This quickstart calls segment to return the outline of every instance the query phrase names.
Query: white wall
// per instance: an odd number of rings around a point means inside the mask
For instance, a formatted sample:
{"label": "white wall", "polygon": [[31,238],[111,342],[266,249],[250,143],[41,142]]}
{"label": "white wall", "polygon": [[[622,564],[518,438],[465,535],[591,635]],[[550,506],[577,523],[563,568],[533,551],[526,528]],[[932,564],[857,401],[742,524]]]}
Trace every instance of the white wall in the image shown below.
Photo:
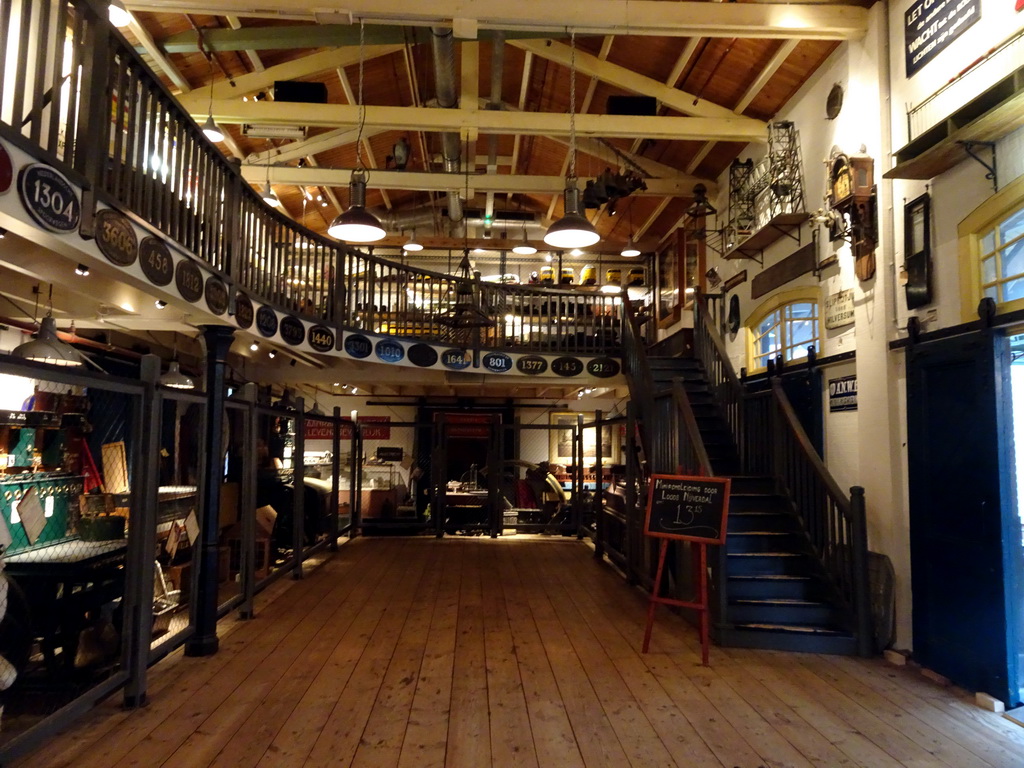
{"label": "white wall", "polygon": [[[897,646],[912,645],[909,543],[905,497],[905,452],[902,436],[905,411],[902,405],[903,380],[900,355],[889,351],[889,342],[898,336],[894,272],[896,261],[893,199],[900,197],[882,177],[891,151],[885,109],[889,72],[885,65],[888,39],[885,4],[876,4],[869,12],[869,32],[863,40],[842,44],[775,119],[792,120],[800,132],[806,207],[811,212],[822,206],[826,190],[826,162],[834,145],[848,155],[863,152],[873,158],[879,198],[879,231],[875,277],[862,282],[855,276],[853,255],[847,242],[829,243],[824,228],[819,231],[818,261],[837,252],[838,264],[800,277],[778,288],[776,292],[805,287],[817,288],[821,310],[827,297],[843,289],[854,291],[855,324],[839,329],[825,330],[820,351],[823,357],[856,350],[856,361],[825,369],[825,380],[856,372],[858,379],[858,411],[829,413],[824,391],[825,462],[841,487],[864,486],[867,506],[869,547],[890,557],[896,571],[897,615]],[[755,262],[717,262],[724,278],[745,267],[750,279],[811,240],[812,222],[802,229],[800,245],[784,237],[765,251],[763,267]],[[741,316],[746,326],[757,306],[771,295],[752,299],[749,280],[734,290],[741,300]],[[836,82],[845,90],[844,106],[835,121],[825,118],[825,97]],[[737,369],[746,365],[747,332],[743,329],[729,344],[730,355]],[[727,210],[728,174],[719,180],[723,195],[716,204],[722,212]],[[758,157],[763,149],[751,146],[741,157]],[[902,201],[895,207],[902,213]]]}
{"label": "white wall", "polygon": [[[889,5],[890,57],[892,84],[893,144],[896,149],[908,144],[907,107],[918,105],[981,56],[1007,39],[1024,25],[1024,14],[1016,11],[1012,0],[981,0],[979,20],[908,80],[905,76],[904,47],[904,15],[914,0],[900,0]],[[987,64],[974,70],[935,102],[930,111],[936,119],[949,114],[1023,63],[1021,42]],[[933,7],[943,0],[932,0]]]}

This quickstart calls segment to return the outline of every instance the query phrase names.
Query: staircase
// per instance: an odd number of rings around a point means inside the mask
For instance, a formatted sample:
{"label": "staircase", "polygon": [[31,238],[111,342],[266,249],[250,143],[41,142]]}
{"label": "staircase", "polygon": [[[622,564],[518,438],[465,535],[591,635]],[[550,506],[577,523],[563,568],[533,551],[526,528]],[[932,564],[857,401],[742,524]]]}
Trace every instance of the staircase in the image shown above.
{"label": "staircase", "polygon": [[713,626],[718,643],[727,646],[851,655],[858,653],[851,615],[837,598],[788,499],[777,493],[774,477],[740,475],[740,460],[728,426],[719,412],[700,361],[693,358],[648,358],[655,392],[669,388],[674,379],[680,379],[692,407],[714,476],[732,478],[727,539],[715,578],[725,586],[725,603]]}

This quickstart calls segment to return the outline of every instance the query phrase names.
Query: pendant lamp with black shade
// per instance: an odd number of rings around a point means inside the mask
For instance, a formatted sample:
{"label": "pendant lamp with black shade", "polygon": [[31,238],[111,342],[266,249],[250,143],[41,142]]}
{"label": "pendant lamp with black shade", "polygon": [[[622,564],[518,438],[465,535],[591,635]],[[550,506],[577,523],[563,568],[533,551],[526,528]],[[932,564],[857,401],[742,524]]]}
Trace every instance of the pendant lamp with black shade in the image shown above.
{"label": "pendant lamp with black shade", "polygon": [[564,215],[551,225],[544,236],[544,242],[554,248],[566,249],[575,248],[583,248],[596,244],[600,239],[600,235],[581,211],[580,199],[581,195],[577,185],[576,168],[576,143],[575,120],[576,94],[575,31],[570,32],[571,49],[569,166],[564,195]]}
{"label": "pendant lamp with black shade", "polygon": [[386,232],[378,219],[365,208],[366,185],[368,177],[368,172],[363,164],[361,144],[365,118],[365,106],[363,102],[363,82],[365,25],[361,20],[360,31],[357,109],[358,109],[358,123],[356,143],[356,166],[351,175],[349,186],[350,197],[348,209],[340,214],[333,220],[328,229],[328,234],[340,240],[359,243],[375,242],[383,238]]}

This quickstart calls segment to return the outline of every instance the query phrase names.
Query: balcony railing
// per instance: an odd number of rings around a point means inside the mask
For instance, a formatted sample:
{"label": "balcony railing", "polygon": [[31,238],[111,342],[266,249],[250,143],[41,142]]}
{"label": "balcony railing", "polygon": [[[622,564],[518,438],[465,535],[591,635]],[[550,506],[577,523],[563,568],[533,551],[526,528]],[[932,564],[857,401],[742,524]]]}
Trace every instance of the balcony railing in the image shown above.
{"label": "balcony railing", "polygon": [[172,240],[234,287],[278,309],[342,329],[449,343],[540,352],[594,355],[618,354],[620,298],[595,291],[547,289],[472,282],[481,309],[494,324],[470,329],[447,326],[442,320],[470,281],[389,262],[312,232],[266,205],[242,177],[237,166],[222,155],[128,43],[107,21],[107,3],[96,0],[0,0],[0,135],[61,172],[83,190],[81,234],[93,237],[97,204],[125,211],[138,224]]}

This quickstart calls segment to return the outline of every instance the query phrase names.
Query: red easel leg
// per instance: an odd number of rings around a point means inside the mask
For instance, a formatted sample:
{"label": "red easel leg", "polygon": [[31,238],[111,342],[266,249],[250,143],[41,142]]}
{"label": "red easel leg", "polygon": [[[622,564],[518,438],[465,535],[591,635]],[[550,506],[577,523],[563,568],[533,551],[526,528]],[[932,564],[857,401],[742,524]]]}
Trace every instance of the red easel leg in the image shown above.
{"label": "red easel leg", "polygon": [[700,629],[702,652],[702,662],[704,666],[709,666],[709,606],[707,576],[707,545],[701,541],[699,545],[699,583],[701,607],[699,612],[700,620]]}
{"label": "red easel leg", "polygon": [[647,619],[642,649],[642,653],[647,653],[651,636],[658,594],[660,587],[665,562],[667,553],[668,539],[662,539],[660,545],[659,558],[648,609]]}

